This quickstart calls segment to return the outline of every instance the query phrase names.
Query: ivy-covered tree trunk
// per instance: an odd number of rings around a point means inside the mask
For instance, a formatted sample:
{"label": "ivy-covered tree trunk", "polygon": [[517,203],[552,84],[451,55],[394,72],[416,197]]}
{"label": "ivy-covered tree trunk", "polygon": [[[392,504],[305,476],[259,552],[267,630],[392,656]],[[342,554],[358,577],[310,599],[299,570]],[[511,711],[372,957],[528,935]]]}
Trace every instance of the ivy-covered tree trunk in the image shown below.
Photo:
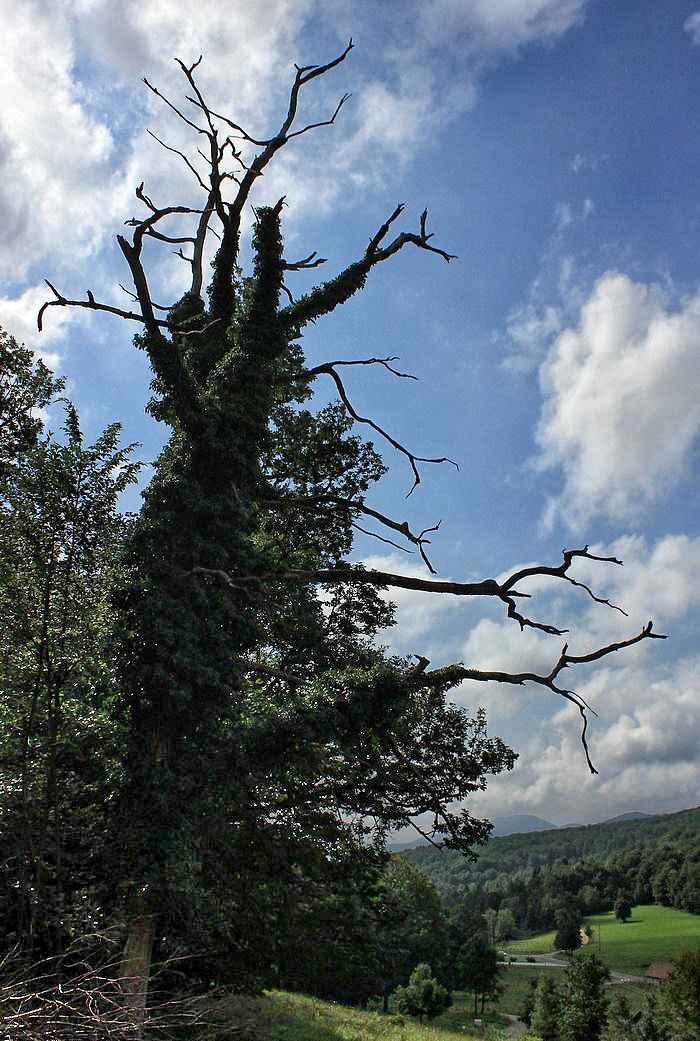
{"label": "ivy-covered tree trunk", "polygon": [[133,1007],[144,1003],[155,921],[165,899],[186,897],[197,882],[192,876],[192,808],[195,801],[205,802],[210,790],[206,761],[224,713],[230,714],[229,757],[233,784],[244,785],[246,775],[240,773],[242,748],[236,748],[234,691],[241,686],[239,659],[256,643],[257,581],[263,563],[252,542],[255,496],[259,492],[260,463],[269,427],[275,369],[286,345],[279,331],[278,309],[282,272],[279,208],[258,211],[254,243],[256,257],[253,292],[244,318],[205,342],[205,349],[221,359],[211,369],[207,386],[184,405],[176,386],[158,407],[171,409],[174,432],[162,456],[126,553],[128,582],[118,595],[127,624],[123,637],[126,663],[125,682],[131,701],[129,777],[123,800],[124,818],[137,868],[134,880],[123,975]]}
{"label": "ivy-covered tree trunk", "polygon": [[[354,408],[340,373],[346,365],[379,366],[398,376],[393,357],[306,364],[299,342],[306,327],[341,306],[363,287],[371,271],[409,245],[449,261],[453,257],[432,243],[424,210],[415,231],[392,233],[404,210],[397,205],[358,259],[302,297],[280,306],[285,274],[324,263],[315,253],[293,263],[283,256],[280,223],[283,201],[255,210],[252,276],[243,279],[237,267],[242,218],[252,191],[277,151],[305,132],[333,124],[348,96],[343,97],[330,119],[295,129],[301,89],[345,61],[353,43],[328,64],[297,67],[285,116],[277,132],[262,141],[207,107],[192,66],[180,63],[196,113],[184,121],[199,134],[197,182],[207,191],[201,209],[155,205],[142,184],[135,192],[147,215],[127,222],[135,231],[117,238],[132,275],[137,310],[121,310],[94,299],[70,300],[58,293],[40,309],[68,305],[116,313],[144,327],[135,344],[147,352],[154,375],[150,412],[172,429],[123,559],[123,576],[115,597],[121,620],[122,682],[128,709],[129,749],[121,800],[121,878],[128,881],[130,1003],[144,1014],[151,937],[162,921],[192,931],[203,920],[220,930],[232,949],[252,950],[264,930],[264,912],[275,917],[275,877],[291,890],[310,865],[316,879],[345,859],[363,861],[381,850],[387,830],[411,824],[429,839],[466,851],[489,835],[490,825],[452,807],[486,785],[485,776],[511,767],[516,756],[498,739],[488,738],[483,711],[470,715],[445,699],[463,679],[540,685],[571,702],[583,718],[582,740],[586,759],[586,705],[575,693],[556,684],[562,671],[653,636],[651,623],[632,638],[577,657],[565,649],[544,674],[476,670],[458,663],[436,670],[419,654],[417,664],[386,658],[371,639],[391,618],[379,592],[391,587],[498,599],[515,623],[560,637],[562,630],[522,615],[519,583],[543,575],[573,582],[567,573],[577,557],[596,558],[585,549],[566,551],[560,565],[523,568],[497,581],[448,582],[437,579],[426,549],[435,526],[418,531],[366,504],[366,492],[385,470],[372,446],[347,433],[354,422],[368,427],[408,462],[416,489],[421,465],[451,461],[420,457]],[[163,316],[153,301],[141,255],[150,239],[179,244],[193,272],[189,291]],[[375,571],[348,562],[354,532],[367,533],[418,553],[431,576],[424,578]],[[317,378],[331,378],[340,401],[315,413],[304,408]],[[202,299],[204,259],[210,222],[221,232],[207,302]],[[165,234],[168,220],[196,216],[194,235]],[[254,941],[230,943],[231,921],[241,921]]]}

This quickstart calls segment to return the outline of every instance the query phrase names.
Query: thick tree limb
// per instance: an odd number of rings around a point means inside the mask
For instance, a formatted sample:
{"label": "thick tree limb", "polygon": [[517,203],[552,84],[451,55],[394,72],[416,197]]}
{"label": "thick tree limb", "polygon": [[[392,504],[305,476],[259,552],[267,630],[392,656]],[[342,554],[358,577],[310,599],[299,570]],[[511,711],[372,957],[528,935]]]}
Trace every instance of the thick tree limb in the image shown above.
{"label": "thick tree limb", "polygon": [[530,577],[543,576],[560,578],[577,587],[583,588],[595,601],[619,610],[607,600],[596,597],[586,585],[570,577],[567,572],[576,557],[621,565],[621,561],[611,557],[600,557],[590,553],[586,545],[582,549],[563,551],[563,562],[560,566],[536,565],[518,570],[499,582],[494,579],[487,579],[479,582],[465,583],[431,579],[423,579],[349,565],[313,571],[290,571],[281,576],[289,579],[314,582],[322,584],[354,583],[372,585],[384,588],[402,588],[425,592],[446,593],[457,596],[494,596],[502,600],[508,607],[508,616],[517,621],[521,628],[530,627],[552,635],[563,635],[568,631],[545,623],[535,622],[519,613],[516,606],[516,598],[529,598],[530,594],[513,588],[520,581]]}
{"label": "thick tree limb", "polygon": [[421,215],[418,233],[401,232],[391,243],[381,246],[392,225],[404,211],[404,204],[398,204],[393,213],[372,238],[363,257],[349,266],[335,278],[318,286],[307,295],[281,312],[281,318],[292,336],[299,335],[305,325],[316,320],[344,303],[364,286],[369,271],[375,266],[397,253],[407,244],[413,244],[420,248],[437,254],[449,262],[456,257],[429,243],[433,235],[426,230],[427,209]]}

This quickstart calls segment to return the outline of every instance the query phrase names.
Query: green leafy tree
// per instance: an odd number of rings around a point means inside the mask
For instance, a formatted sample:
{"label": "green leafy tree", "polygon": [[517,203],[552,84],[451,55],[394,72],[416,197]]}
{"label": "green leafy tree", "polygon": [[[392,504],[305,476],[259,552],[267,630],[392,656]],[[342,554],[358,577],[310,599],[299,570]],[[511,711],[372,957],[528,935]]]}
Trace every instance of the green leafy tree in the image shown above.
{"label": "green leafy tree", "polygon": [[626,896],[619,896],[615,902],[614,907],[615,917],[624,924],[632,916],[632,903]]}
{"label": "green leafy tree", "polygon": [[685,1041],[696,1041],[700,1036],[700,948],[686,952],[673,961],[673,970],[662,984],[660,992],[660,1005],[668,1020],[674,1039],[683,1037]]}
{"label": "green leafy tree", "polygon": [[27,452],[36,445],[43,432],[43,424],[39,412],[51,403],[55,397],[64,387],[65,381],[55,377],[42,360],[36,358],[30,349],[20,344],[6,332],[0,329],[0,489],[10,471]]}
{"label": "green leafy tree", "polygon": [[513,938],[516,934],[516,925],[514,913],[510,908],[501,908],[497,913],[497,917],[495,925],[495,940],[499,942],[505,942]]}
{"label": "green leafy tree", "polygon": [[432,975],[432,970],[429,964],[421,963],[415,968],[406,986],[397,988],[393,996],[393,1003],[397,1011],[416,1017],[422,1022],[424,1017],[432,1019],[439,1015],[452,1005],[451,995]]}
{"label": "green leafy tree", "polygon": [[537,981],[529,1023],[533,1032],[539,1036],[544,1041],[559,1041],[560,1036],[559,1027],[561,1008],[561,994],[554,980],[548,976],[543,976]]}
{"label": "green leafy tree", "polygon": [[556,915],[556,931],[554,941],[554,949],[570,953],[581,946],[581,921],[580,916],[571,906],[560,908]]}
{"label": "green leafy tree", "polygon": [[485,935],[477,934],[471,936],[460,949],[456,961],[457,981],[458,987],[473,993],[474,1013],[478,1012],[480,1003],[481,1011],[484,1011],[486,1001],[495,998],[499,992],[499,969],[497,951],[489,944]]}
{"label": "green leafy tree", "polygon": [[403,857],[392,856],[383,871],[378,887],[375,903],[383,912],[375,936],[382,969],[383,989],[386,1011],[388,996],[398,985],[405,985],[417,964],[429,963],[442,983],[448,982],[449,966],[449,943],[448,928],[440,897],[434,886],[423,873]]}
{"label": "green leafy tree", "polygon": [[105,853],[109,844],[109,807],[118,779],[124,732],[117,713],[118,689],[109,591],[127,522],[117,511],[118,496],[135,478],[138,466],[130,460],[132,448],[120,446],[120,426],[110,426],[92,446],[85,444],[74,407],[66,402],[63,438],[40,432],[21,415],[59,386],[41,367],[32,372],[22,348],[16,374],[8,403],[14,432],[24,431],[21,446],[18,434],[0,498],[0,748],[0,828],[3,838],[2,880],[6,902],[5,935],[34,953],[55,954],[79,931],[92,932],[98,923],[96,889],[105,892]]}
{"label": "green leafy tree", "polygon": [[575,955],[566,969],[561,990],[560,1014],[559,1019],[560,1041],[598,1041],[606,1021],[607,999],[604,990],[604,983],[610,978],[610,973],[596,955],[585,956]]}
{"label": "green leafy tree", "polygon": [[[452,808],[515,760],[509,748],[486,734],[483,712],[471,715],[446,701],[450,691],[464,679],[540,684],[585,711],[584,702],[556,682],[562,670],[653,636],[650,624],[634,637],[579,657],[564,651],[543,675],[479,671],[457,663],[440,669],[383,658],[370,641],[388,617],[378,592],[393,587],[498,599],[515,622],[557,635],[559,629],[521,615],[518,583],[540,574],[564,579],[575,558],[592,556],[586,549],[567,551],[560,565],[527,567],[497,581],[438,581],[427,553],[429,527],[420,532],[374,508],[365,497],[383,468],[372,448],[346,433],[349,421],[366,426],[406,459],[417,487],[423,464],[447,461],[422,458],[356,409],[343,380],[346,365],[377,366],[396,373],[390,358],[308,363],[299,344],[305,329],[351,299],[375,269],[409,246],[449,261],[451,256],[433,243],[424,211],[415,231],[396,231],[404,206],[397,206],[353,263],[300,298],[287,302],[287,277],[322,263],[315,253],[297,262],[284,255],[281,228],[283,200],[255,210],[251,272],[239,273],[240,232],[252,191],[279,150],[320,123],[299,126],[297,118],[304,87],[345,61],[353,43],[330,63],[297,68],[280,128],[262,140],[208,107],[199,85],[197,64],[181,66],[196,113],[184,119],[201,144],[191,164],[204,195],[200,207],[157,206],[141,184],[136,193],[144,213],[127,222],[133,233],[117,238],[133,280],[135,308],[121,311],[94,298],[70,300],[54,289],[38,320],[52,307],[76,306],[118,314],[143,326],[135,345],[147,354],[154,375],[150,413],[171,430],[123,557],[122,584],[114,601],[120,613],[121,683],[129,710],[128,751],[120,805],[129,928],[121,975],[131,979],[134,1016],[142,1016],[156,926],[214,921],[223,889],[259,892],[273,882],[250,868],[263,835],[290,876],[304,863],[359,855],[371,819],[379,848],[387,829],[418,822],[430,813],[429,837],[464,851],[486,838],[490,826]],[[184,243],[192,277],[185,295],[163,314],[154,304],[142,258],[147,241]],[[431,576],[423,578],[376,571],[348,561],[354,533],[371,525],[373,535],[400,541],[419,554]],[[319,413],[306,408],[317,380],[330,379],[340,403]],[[209,227],[217,224],[219,237],[210,285],[203,291]],[[190,214],[195,223],[191,237],[167,229]]]}

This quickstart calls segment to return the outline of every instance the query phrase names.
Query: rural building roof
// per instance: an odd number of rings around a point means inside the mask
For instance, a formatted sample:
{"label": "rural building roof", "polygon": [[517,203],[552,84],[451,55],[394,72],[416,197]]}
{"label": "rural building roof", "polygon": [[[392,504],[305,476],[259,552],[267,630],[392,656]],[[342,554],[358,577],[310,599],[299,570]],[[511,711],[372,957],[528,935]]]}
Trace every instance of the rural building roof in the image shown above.
{"label": "rural building roof", "polygon": [[646,970],[646,977],[657,979],[665,979],[673,969],[673,963],[668,960],[659,960],[651,963]]}

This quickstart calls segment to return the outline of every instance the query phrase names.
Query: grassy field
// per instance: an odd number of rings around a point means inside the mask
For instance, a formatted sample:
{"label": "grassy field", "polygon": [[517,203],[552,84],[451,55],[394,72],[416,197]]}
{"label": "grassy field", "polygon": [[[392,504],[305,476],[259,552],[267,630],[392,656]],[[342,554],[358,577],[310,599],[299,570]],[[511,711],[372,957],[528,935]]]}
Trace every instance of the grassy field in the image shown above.
{"label": "grassy field", "polygon": [[[510,966],[502,972],[503,992],[497,1003],[484,1017],[483,1026],[474,1026],[471,994],[454,993],[452,1007],[431,1023],[421,1024],[407,1016],[387,1015],[350,1008],[304,995],[271,991],[260,997],[229,995],[207,1001],[205,1019],[209,1026],[192,1033],[190,1028],[184,1028],[177,1036],[179,1041],[191,1041],[195,1037],[218,1041],[235,1037],[236,1041],[458,1041],[482,1041],[492,1035],[493,1026],[506,1026],[505,1014],[520,1016],[531,981],[545,975],[561,978],[563,969],[531,966]],[[614,984],[609,991],[623,990],[633,1010],[641,1007],[648,985],[640,984]]]}
{"label": "grassy field", "polygon": [[[537,981],[543,976],[551,976],[556,981],[562,979],[563,969],[551,967],[528,966],[509,966],[503,970],[500,981],[504,989],[495,1007],[500,1012],[519,1016],[523,1008],[526,997],[531,987],[531,981]],[[608,989],[608,996],[611,997],[618,992],[624,993],[633,1012],[643,1007],[645,995],[650,991],[647,983],[625,983],[615,982]]]}
{"label": "grassy field", "polygon": [[[598,954],[609,968],[642,976],[651,962],[675,957],[687,950],[700,946],[700,916],[656,905],[641,905],[634,908],[632,917],[625,925],[615,919],[613,912],[591,916],[585,920],[593,930],[592,941],[584,950]],[[508,944],[505,949],[511,953],[521,955],[528,953],[549,953],[553,950],[554,933],[548,933]]]}
{"label": "grassy field", "polygon": [[408,1017],[375,1013],[346,1007],[302,995],[273,991],[258,999],[231,997],[223,1000],[212,1011],[220,1027],[212,1032],[213,1038],[235,1037],[237,1041],[458,1041],[482,1041],[484,1032],[472,1026],[471,1016],[467,1013],[467,996],[456,994],[454,1007],[431,1023],[422,1025]]}

